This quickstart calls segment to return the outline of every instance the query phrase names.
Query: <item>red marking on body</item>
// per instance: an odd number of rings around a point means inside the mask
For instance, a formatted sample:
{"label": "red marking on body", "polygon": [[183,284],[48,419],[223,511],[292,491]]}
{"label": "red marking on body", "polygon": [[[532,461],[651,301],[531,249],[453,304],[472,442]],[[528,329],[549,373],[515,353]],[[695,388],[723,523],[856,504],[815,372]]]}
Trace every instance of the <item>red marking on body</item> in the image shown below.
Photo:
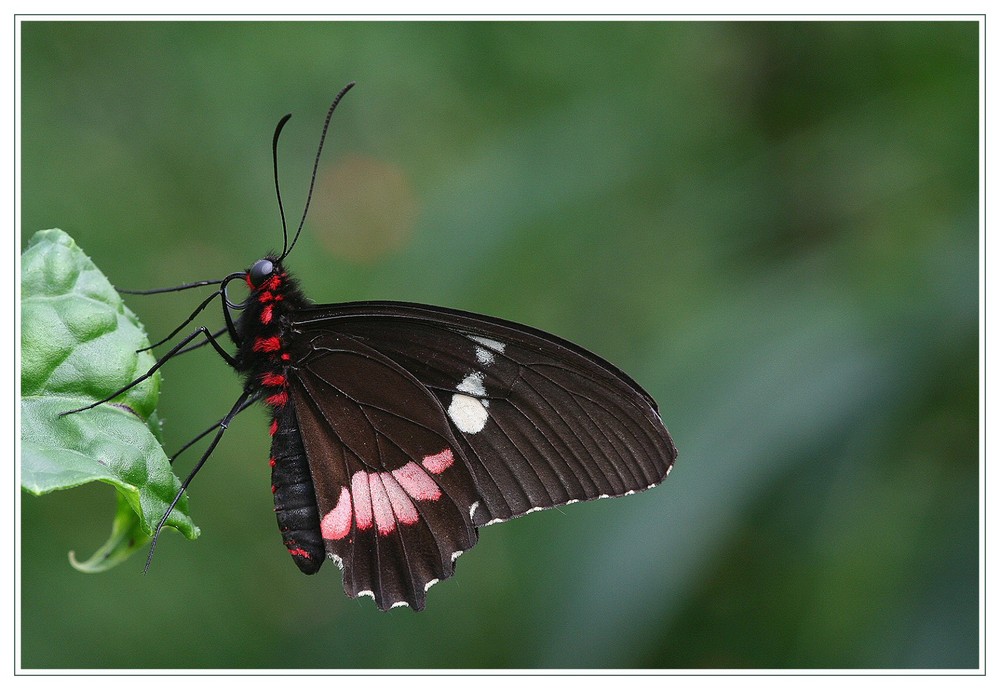
{"label": "red marking on body", "polygon": [[281,374],[277,374],[269,372],[265,372],[261,377],[261,383],[265,386],[272,386],[277,387],[284,386],[287,380],[285,376]]}
{"label": "red marking on body", "polygon": [[286,361],[290,359],[290,355],[287,353],[282,353],[281,355],[281,359]]}
{"label": "red marking on body", "polygon": [[324,539],[331,540],[339,540],[348,535],[350,531],[352,517],[351,494],[347,487],[342,487],[336,506],[321,519],[321,532]]}
{"label": "red marking on body", "polygon": [[275,352],[281,349],[281,340],[276,336],[272,336],[267,338],[262,338],[258,337],[254,342],[252,348],[256,352]]}
{"label": "red marking on body", "polygon": [[281,277],[275,274],[262,286],[272,291],[276,291],[281,284]]}
{"label": "red marking on body", "polygon": [[253,290],[255,287],[252,282],[249,271],[247,272],[245,276],[245,282],[246,282],[249,289]]}
{"label": "red marking on body", "polygon": [[289,396],[287,392],[283,390],[266,398],[266,404],[276,407],[281,407],[287,403]]}
{"label": "red marking on body", "polygon": [[392,471],[392,475],[409,496],[417,500],[425,500],[434,501],[439,499],[441,495],[441,490],[435,482],[422,467],[411,461],[402,467]]}
{"label": "red marking on body", "polygon": [[295,548],[289,548],[288,551],[290,555],[304,558],[311,559],[311,555],[303,549],[297,547]]}
{"label": "red marking on body", "polygon": [[369,529],[373,523],[373,519],[371,497],[368,478],[368,474],[362,470],[353,474],[351,485],[351,490],[353,498],[356,524],[360,530]]}
{"label": "red marking on body", "polygon": [[376,526],[380,535],[389,535],[395,528],[395,518],[390,499],[378,473],[368,475],[372,509]]}
{"label": "red marking on body", "polygon": [[426,469],[434,474],[440,474],[448,468],[454,463],[454,457],[450,448],[446,448],[437,454],[425,456],[422,463]]}
{"label": "red marking on body", "polygon": [[269,466],[273,468],[274,466],[275,468],[276,463],[275,459],[273,457],[269,459]]}
{"label": "red marking on body", "polygon": [[276,485],[274,485],[272,484],[271,488],[272,494],[276,493],[277,489]]}
{"label": "red marking on body", "polygon": [[272,305],[267,305],[261,310],[260,320],[263,325],[268,325],[272,320],[273,316],[272,311],[273,313]]}
{"label": "red marking on body", "polygon": [[274,295],[269,291],[263,291],[258,297],[258,301],[261,303],[266,303],[274,299]]}
{"label": "red marking on body", "polygon": [[380,473],[379,476],[388,496],[391,506],[393,512],[397,521],[405,525],[411,525],[415,523],[419,520],[419,515],[415,506],[408,495],[390,473]]}
{"label": "red marking on body", "polygon": [[278,429],[278,424],[277,419],[273,419],[271,423],[269,430],[269,435],[274,436]]}

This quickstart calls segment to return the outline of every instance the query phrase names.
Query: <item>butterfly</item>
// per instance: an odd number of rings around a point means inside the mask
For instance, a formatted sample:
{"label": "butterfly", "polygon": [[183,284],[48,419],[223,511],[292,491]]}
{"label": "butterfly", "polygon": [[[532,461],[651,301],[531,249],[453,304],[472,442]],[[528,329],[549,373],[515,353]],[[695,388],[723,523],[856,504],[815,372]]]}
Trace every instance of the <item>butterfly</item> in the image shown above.
{"label": "butterfly", "polygon": [[[447,308],[383,301],[317,305],[308,300],[284,263],[301,233],[332,114],[353,81],[336,96],[326,116],[303,216],[290,245],[278,183],[277,142],[289,114],[277,124],[272,143],[275,182],[283,227],[284,248],[221,280],[190,283],[167,291],[217,284],[219,289],[161,344],[175,335],[216,297],[222,302],[226,327],[213,333],[203,326],[180,341],[143,376],[108,399],[144,380],[173,356],[210,344],[244,380],[243,392],[227,415],[202,435],[216,434],[157,527],[149,556],[166,519],[235,416],[258,401],[270,409],[272,491],[277,522],[285,548],[302,573],[315,574],[328,557],[340,567],[345,591],[351,597],[370,596],[381,611],[404,605],[423,610],[430,586],[455,574],[455,560],[478,542],[479,528],[547,508],[593,499],[628,495],[655,486],[667,476],[678,453],[650,395],[614,365],[568,341],[524,325]],[[250,293],[241,303],[229,300],[228,285],[242,281]],[[237,349],[232,355],[218,340],[226,332]]]}

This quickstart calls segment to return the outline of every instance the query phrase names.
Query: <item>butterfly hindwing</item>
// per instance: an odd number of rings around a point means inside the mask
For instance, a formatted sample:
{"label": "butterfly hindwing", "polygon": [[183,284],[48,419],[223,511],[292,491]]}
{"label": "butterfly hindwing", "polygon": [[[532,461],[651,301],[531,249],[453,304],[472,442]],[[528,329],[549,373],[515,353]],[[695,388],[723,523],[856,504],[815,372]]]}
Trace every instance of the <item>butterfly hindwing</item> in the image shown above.
{"label": "butterfly hindwing", "polygon": [[360,342],[407,373],[435,398],[475,479],[480,503],[469,507],[475,526],[505,520],[539,509],[582,500],[623,495],[651,487],[663,480],[676,457],[676,450],[650,396],[619,369],[583,349],[541,331],[496,319],[440,308],[390,302],[369,302],[303,309],[296,316],[295,329],[306,335],[319,328]]}
{"label": "butterfly hindwing", "polygon": [[453,575],[455,558],[478,540],[469,510],[479,500],[474,480],[437,398],[401,366],[351,336],[317,329],[293,352],[296,364],[290,377],[291,392],[316,491],[322,534],[327,550],[344,570],[344,586],[349,596],[371,595],[382,610],[406,603],[417,610],[423,608],[426,590],[435,582]]}

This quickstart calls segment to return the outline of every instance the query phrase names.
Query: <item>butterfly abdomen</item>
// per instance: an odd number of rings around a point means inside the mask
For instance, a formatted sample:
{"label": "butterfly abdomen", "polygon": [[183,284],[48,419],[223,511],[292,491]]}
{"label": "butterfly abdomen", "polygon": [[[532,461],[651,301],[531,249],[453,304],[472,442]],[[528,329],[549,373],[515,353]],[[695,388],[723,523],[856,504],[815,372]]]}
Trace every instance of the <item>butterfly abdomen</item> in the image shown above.
{"label": "butterfly abdomen", "polygon": [[272,468],[272,489],[275,505],[274,509],[284,545],[301,571],[310,574],[317,572],[323,563],[325,552],[320,526],[316,494],[294,409],[291,405],[285,405],[276,411],[272,428],[273,432],[270,464]]}

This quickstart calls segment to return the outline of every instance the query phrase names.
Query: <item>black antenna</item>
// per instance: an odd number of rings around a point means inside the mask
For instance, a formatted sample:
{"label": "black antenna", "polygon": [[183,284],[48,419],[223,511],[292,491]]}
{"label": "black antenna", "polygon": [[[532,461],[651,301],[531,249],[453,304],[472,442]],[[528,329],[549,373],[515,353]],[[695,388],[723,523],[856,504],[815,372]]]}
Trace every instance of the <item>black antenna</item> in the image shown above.
{"label": "black antenna", "polygon": [[[323,128],[315,160],[309,189],[302,216],[291,245],[284,249],[278,261],[283,260],[290,252],[296,243],[305,221],[312,195],[319,163],[320,157],[333,113],[342,98],[355,84],[355,82],[350,82],[337,94],[328,111]],[[286,116],[285,120],[279,124],[278,130],[279,132],[282,124],[286,121],[288,116]],[[275,154],[275,170],[277,170],[276,153]],[[275,151],[276,149],[277,131],[275,137]]]}
{"label": "black antenna", "polygon": [[280,188],[278,176],[278,166],[277,147],[279,136],[284,126],[291,117],[291,112],[282,118],[277,125],[273,136],[272,149],[275,188],[283,232],[283,257],[287,250],[287,226],[280,192]]}

